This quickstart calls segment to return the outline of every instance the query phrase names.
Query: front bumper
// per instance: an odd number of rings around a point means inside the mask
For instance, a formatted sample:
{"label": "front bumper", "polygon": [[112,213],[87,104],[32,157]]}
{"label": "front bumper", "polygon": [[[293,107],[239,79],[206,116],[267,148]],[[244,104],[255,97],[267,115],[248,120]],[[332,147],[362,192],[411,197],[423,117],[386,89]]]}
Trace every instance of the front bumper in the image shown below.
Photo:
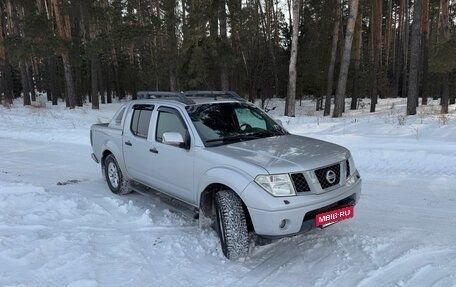
{"label": "front bumper", "polygon": [[[290,197],[272,197],[259,187],[256,183],[252,182],[244,191],[241,196],[248,209],[256,235],[269,238],[278,238],[288,236],[307,231],[315,227],[315,215],[330,210],[357,204],[361,191],[361,178],[357,182],[350,186],[345,185],[324,194],[309,194]],[[282,227],[284,220],[286,224]]]}

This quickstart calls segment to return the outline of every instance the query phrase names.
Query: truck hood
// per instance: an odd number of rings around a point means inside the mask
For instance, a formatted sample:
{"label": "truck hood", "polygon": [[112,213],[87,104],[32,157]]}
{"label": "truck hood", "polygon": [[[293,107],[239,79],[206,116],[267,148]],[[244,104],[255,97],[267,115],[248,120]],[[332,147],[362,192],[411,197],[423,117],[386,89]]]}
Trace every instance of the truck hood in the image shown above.
{"label": "truck hood", "polygon": [[270,174],[300,172],[310,170],[329,165],[345,160],[349,157],[349,152],[346,148],[327,142],[302,136],[294,135],[284,135],[245,141],[211,148],[211,151],[224,156],[259,166],[267,170]]}

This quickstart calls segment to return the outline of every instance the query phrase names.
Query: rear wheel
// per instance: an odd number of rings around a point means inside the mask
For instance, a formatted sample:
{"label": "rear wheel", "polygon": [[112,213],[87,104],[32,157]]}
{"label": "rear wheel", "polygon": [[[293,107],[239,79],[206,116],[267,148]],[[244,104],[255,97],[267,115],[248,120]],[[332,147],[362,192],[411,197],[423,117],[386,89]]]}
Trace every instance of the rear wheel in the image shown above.
{"label": "rear wheel", "polygon": [[128,181],[124,178],[122,173],[114,156],[111,154],[106,157],[104,165],[105,170],[105,177],[107,181],[109,187],[112,192],[119,195],[123,195],[132,192],[128,185]]}
{"label": "rear wheel", "polygon": [[216,228],[220,238],[223,254],[229,259],[235,259],[244,257],[248,255],[249,243],[249,238],[245,214],[241,200],[233,191],[220,191],[215,194],[216,220]]}

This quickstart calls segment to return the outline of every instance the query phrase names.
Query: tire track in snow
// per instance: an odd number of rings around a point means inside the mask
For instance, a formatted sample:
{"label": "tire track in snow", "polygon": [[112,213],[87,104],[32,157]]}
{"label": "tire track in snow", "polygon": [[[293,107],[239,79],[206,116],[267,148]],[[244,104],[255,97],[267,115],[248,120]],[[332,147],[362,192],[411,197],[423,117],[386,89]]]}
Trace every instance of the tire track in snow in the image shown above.
{"label": "tire track in snow", "polygon": [[[241,287],[248,286],[258,286],[268,278],[278,271],[280,271],[281,267],[284,266],[298,256],[299,256],[294,249],[288,247],[288,248],[281,248],[283,252],[277,252],[277,250],[272,254],[262,261],[251,270],[247,273],[243,275],[240,279],[231,284],[233,286],[237,286]],[[279,258],[276,254],[280,254]],[[287,249],[283,250],[282,249]]]}
{"label": "tire track in snow", "polygon": [[266,250],[262,251],[250,257],[248,261],[261,261],[257,264],[240,278],[231,285],[234,286],[238,286],[242,287],[247,286],[260,286],[270,277],[282,271],[282,268],[295,259],[300,256],[302,256],[302,252],[299,252],[298,248],[307,242],[313,243],[314,245],[318,243],[319,237],[314,237],[310,235],[306,236],[299,235],[295,237],[284,239],[288,242],[277,242],[268,246]]}
{"label": "tire track in snow", "polygon": [[[423,249],[416,249],[410,250],[404,254],[399,256],[382,266],[367,273],[367,277],[358,282],[357,286],[376,286],[393,284],[403,285],[417,276],[422,278],[420,284],[424,286],[429,286],[431,282],[425,282],[425,280],[429,280],[429,276],[433,274],[438,267],[430,269],[429,266],[434,266],[448,258],[454,258],[456,255],[456,250],[446,249],[442,249],[438,250],[425,248]],[[426,272],[426,276],[419,274],[425,271],[427,267],[430,272]],[[455,266],[456,261],[453,259],[451,265]]]}

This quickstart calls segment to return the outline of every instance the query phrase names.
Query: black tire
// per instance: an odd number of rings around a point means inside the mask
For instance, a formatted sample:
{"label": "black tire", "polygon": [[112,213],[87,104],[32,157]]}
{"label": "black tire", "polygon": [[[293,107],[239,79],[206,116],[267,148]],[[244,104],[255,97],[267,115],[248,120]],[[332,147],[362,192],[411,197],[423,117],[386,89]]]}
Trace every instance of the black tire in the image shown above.
{"label": "black tire", "polygon": [[249,244],[249,240],[248,231],[245,214],[241,200],[233,191],[220,191],[215,194],[216,224],[216,228],[220,238],[223,254],[229,259],[236,259],[248,256]]}
{"label": "black tire", "polygon": [[106,157],[104,164],[104,171],[106,180],[108,185],[110,189],[114,194],[124,195],[129,193],[133,191],[129,188],[128,181],[123,176],[121,169],[119,167],[115,157],[111,154]]}

